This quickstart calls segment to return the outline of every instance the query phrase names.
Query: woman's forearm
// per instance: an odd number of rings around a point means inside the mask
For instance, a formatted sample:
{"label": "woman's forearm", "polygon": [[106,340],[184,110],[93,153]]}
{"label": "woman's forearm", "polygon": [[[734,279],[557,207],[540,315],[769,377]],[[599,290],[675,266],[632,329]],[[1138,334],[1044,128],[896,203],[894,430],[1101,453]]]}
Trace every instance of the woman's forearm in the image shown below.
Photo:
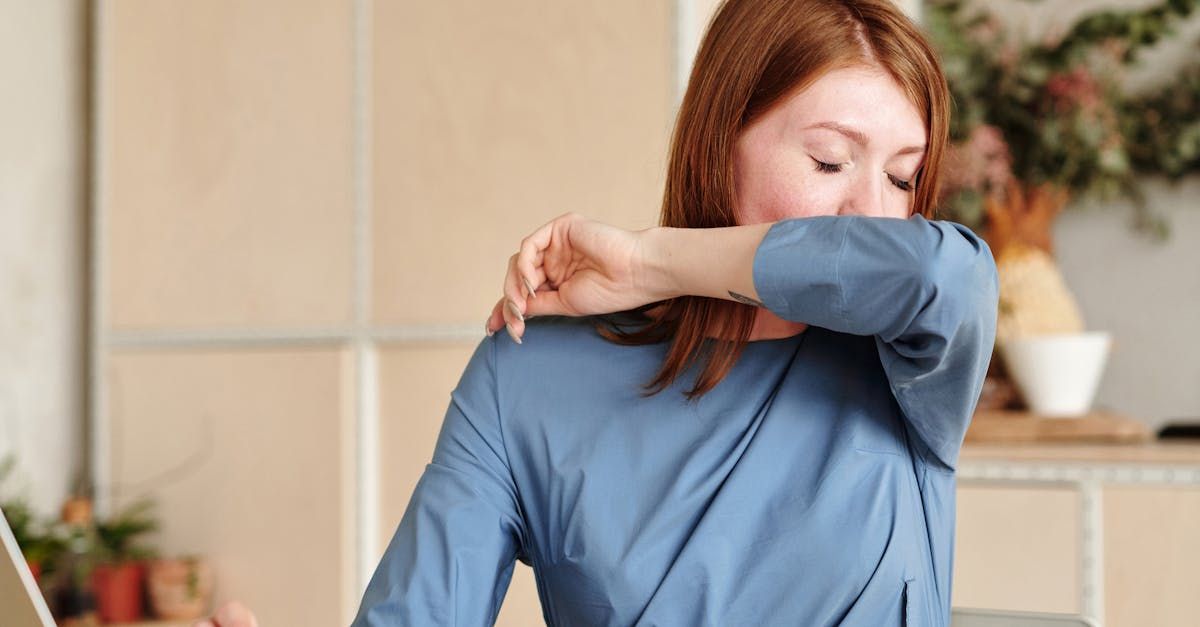
{"label": "woman's forearm", "polygon": [[756,249],[774,222],[715,228],[691,228],[657,227],[646,230],[645,255],[649,273],[648,279],[657,289],[669,297],[692,295],[726,299],[762,306],[753,282],[753,263]]}

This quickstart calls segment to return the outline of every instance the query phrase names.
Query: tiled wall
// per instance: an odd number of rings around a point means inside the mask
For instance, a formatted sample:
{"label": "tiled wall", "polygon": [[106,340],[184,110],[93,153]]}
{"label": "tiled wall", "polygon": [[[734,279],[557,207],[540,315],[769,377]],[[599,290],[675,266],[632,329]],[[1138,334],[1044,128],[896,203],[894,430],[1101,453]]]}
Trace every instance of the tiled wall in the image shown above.
{"label": "tiled wall", "polygon": [[[246,600],[266,625],[346,624],[427,460],[453,388],[500,293],[506,262],[521,237],[554,216],[572,210],[633,229],[656,223],[676,93],[675,4],[672,0],[443,2],[122,0],[98,3],[97,52],[96,320],[97,472],[111,506],[149,492],[159,499],[165,551],[206,553],[218,566],[218,597]],[[519,564],[499,624],[530,625],[542,619],[531,572]]]}

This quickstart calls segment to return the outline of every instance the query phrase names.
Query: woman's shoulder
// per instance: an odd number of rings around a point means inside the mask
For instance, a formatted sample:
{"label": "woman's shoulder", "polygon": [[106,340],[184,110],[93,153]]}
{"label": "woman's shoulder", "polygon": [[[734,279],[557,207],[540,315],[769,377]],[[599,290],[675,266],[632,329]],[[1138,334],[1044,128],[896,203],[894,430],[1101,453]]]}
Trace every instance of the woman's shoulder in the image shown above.
{"label": "woman's shoulder", "polygon": [[600,319],[595,316],[541,315],[525,319],[525,331],[521,339],[521,344],[518,344],[503,330],[494,334],[492,338],[499,346],[505,346],[514,351],[529,348],[527,352],[560,350],[565,347],[588,343],[602,339],[595,329]]}
{"label": "woman's shoulder", "polygon": [[497,362],[520,364],[544,368],[557,363],[576,364],[594,359],[611,358],[614,353],[624,347],[609,340],[600,333],[599,328],[610,327],[602,316],[542,315],[526,319],[520,345],[504,330],[495,333],[484,340],[494,344]]}
{"label": "woman's shoulder", "polygon": [[616,351],[626,347],[607,347],[608,342],[594,330],[593,321],[585,317],[539,316],[527,320],[522,344],[517,344],[504,330],[485,337],[476,345],[451,393],[452,404],[460,410],[447,416],[466,415],[477,425],[477,432],[495,435],[492,441],[501,442],[503,433],[510,437],[510,444],[521,441],[520,433],[537,432],[571,410],[593,411],[610,403],[626,389],[636,390],[629,380],[639,368],[629,368],[630,361],[618,359]]}
{"label": "woman's shoulder", "polygon": [[487,355],[479,354],[477,358],[486,356],[495,369],[499,386],[504,389],[533,387],[537,388],[552,384],[564,390],[578,386],[604,388],[607,384],[628,383],[628,378],[652,374],[660,364],[664,354],[664,345],[624,345],[612,341],[602,335],[600,329],[612,327],[603,316],[579,316],[543,315],[526,319],[522,341],[519,345],[503,330],[483,339],[480,348],[488,351]]}

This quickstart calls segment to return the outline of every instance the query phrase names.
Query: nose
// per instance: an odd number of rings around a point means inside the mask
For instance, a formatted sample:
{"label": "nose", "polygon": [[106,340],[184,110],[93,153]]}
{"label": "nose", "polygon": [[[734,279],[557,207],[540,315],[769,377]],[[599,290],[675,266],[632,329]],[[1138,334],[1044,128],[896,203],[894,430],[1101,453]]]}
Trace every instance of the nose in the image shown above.
{"label": "nose", "polygon": [[886,215],[885,195],[887,191],[885,185],[886,174],[875,175],[863,170],[859,171],[845,193],[839,213],[844,215],[849,214],[873,217],[881,217]]}

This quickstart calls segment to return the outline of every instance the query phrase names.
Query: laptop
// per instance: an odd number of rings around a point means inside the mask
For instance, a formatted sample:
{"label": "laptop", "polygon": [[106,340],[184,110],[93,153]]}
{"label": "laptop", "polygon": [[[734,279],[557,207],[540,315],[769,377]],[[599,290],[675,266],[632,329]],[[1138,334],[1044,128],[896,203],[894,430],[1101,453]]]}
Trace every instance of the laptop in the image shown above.
{"label": "laptop", "polygon": [[0,557],[0,623],[6,627],[55,627],[55,623],[12,532],[4,516],[0,514],[0,542],[3,546]]}

